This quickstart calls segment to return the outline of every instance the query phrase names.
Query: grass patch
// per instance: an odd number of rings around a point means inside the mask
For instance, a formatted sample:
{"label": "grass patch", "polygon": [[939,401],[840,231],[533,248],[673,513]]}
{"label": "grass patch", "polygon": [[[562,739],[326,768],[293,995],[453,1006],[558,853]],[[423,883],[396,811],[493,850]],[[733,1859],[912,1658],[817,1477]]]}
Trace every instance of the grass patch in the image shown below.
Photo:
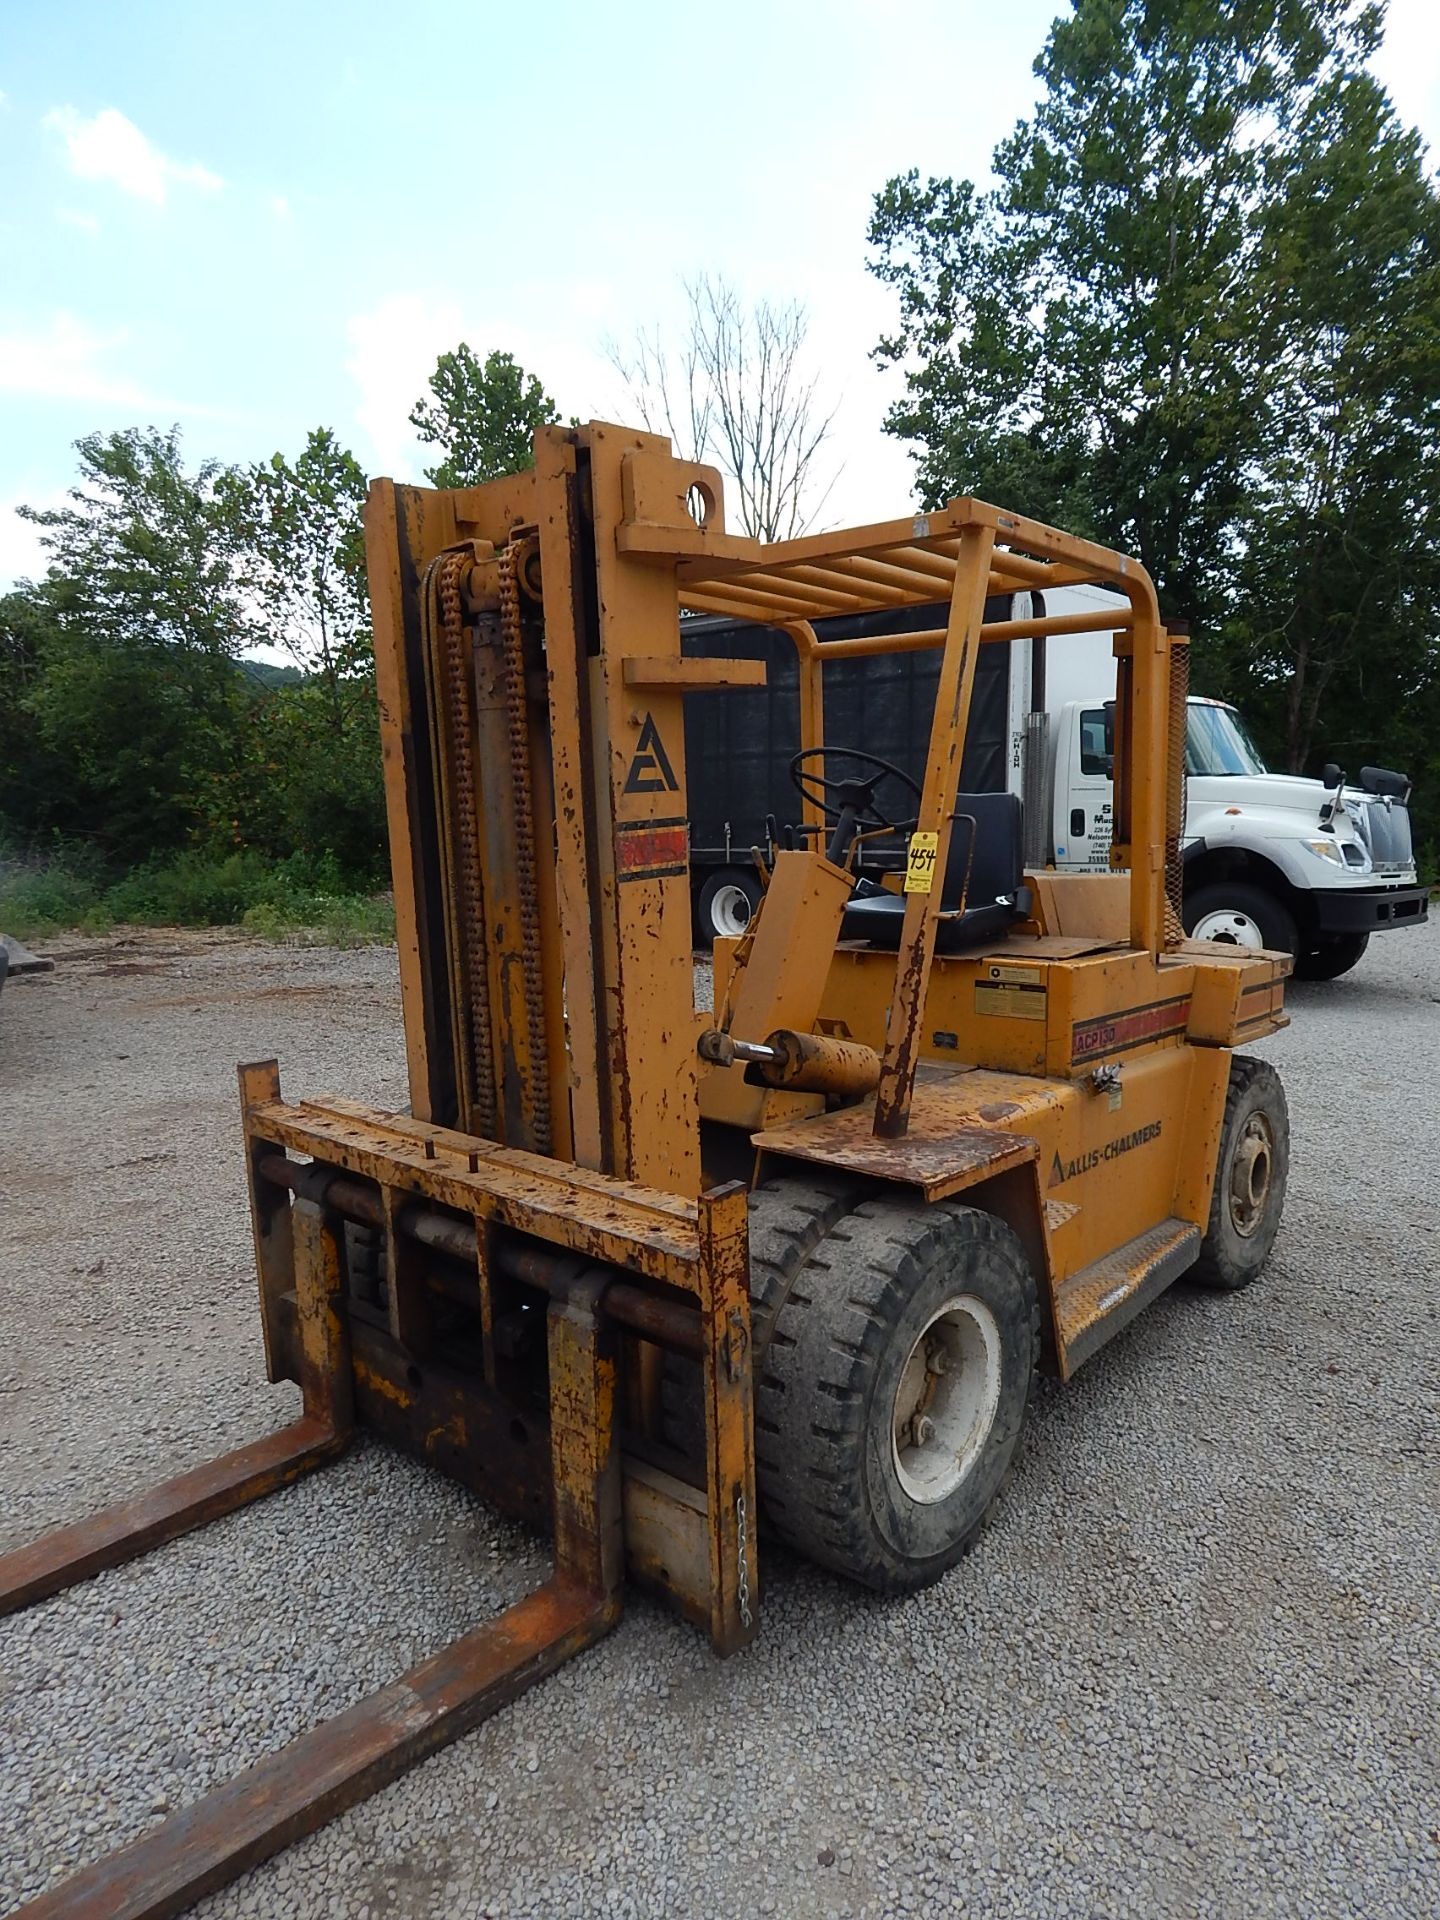
{"label": "grass patch", "polygon": [[245,929],[268,941],[353,948],[393,943],[396,936],[393,904],[387,898],[350,894],[331,895],[315,894],[302,901],[292,900],[283,905],[263,903],[247,909],[241,923]]}
{"label": "grass patch", "polygon": [[393,905],[350,884],[333,860],[296,855],[276,863],[248,850],[216,856],[192,852],[152,862],[117,877],[99,867],[81,851],[38,866],[0,860],[0,928],[22,940],[69,929],[100,933],[117,924],[157,926],[241,926],[263,939],[354,947],[392,941],[395,935]]}

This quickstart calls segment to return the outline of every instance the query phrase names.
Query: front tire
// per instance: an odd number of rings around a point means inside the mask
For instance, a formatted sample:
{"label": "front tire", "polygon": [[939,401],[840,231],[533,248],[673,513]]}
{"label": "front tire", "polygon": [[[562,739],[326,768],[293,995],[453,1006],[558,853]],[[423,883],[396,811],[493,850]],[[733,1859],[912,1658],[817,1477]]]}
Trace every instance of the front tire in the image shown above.
{"label": "front tire", "polygon": [[[766,1181],[749,1192],[748,1227],[751,1351],[756,1375],[762,1370],[777,1315],[807,1258],[833,1227],[855,1205],[856,1195],[845,1186],[783,1175]],[[705,1456],[703,1377],[699,1361],[667,1350],[663,1358],[661,1381],[661,1427],[663,1440],[704,1476]]]}
{"label": "front tire", "polygon": [[1369,934],[1361,933],[1327,937],[1314,950],[1297,955],[1294,972],[1297,978],[1315,981],[1333,980],[1351,970],[1365,954],[1369,943]]}
{"label": "front tire", "polygon": [[1281,1219],[1288,1176],[1290,1137],[1287,1105],[1280,1077],[1268,1063],[1238,1054],[1232,1060],[1208,1229],[1192,1274],[1202,1285],[1233,1292],[1253,1283],[1269,1256]]}
{"label": "front tire", "polygon": [[1188,937],[1218,941],[1257,951],[1263,949],[1295,954],[1299,942],[1296,920],[1284,903],[1261,888],[1245,882],[1219,882],[1200,888],[1183,902],[1183,921]]}
{"label": "front tire", "polygon": [[871,1200],[836,1223],[799,1270],[775,1316],[768,1350],[756,1378],[756,1480],[775,1531],[806,1556],[882,1593],[910,1591],[932,1583],[970,1548],[1007,1474],[1020,1436],[1038,1353],[1039,1314],[1036,1284],[1016,1235],[992,1215],[955,1205]]}

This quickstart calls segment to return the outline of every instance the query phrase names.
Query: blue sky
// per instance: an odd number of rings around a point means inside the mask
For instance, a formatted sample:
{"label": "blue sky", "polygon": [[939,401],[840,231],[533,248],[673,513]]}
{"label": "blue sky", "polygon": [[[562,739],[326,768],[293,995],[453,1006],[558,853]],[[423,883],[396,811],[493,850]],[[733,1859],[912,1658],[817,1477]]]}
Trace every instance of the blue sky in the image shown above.
{"label": "blue sky", "polygon": [[[72,441],[89,430],[179,421],[190,456],[244,460],[297,451],[311,425],[332,425],[370,471],[419,476],[419,456],[405,419],[439,351],[465,337],[481,352],[504,347],[540,376],[568,415],[621,417],[625,404],[603,342],[680,321],[679,275],[715,269],[750,294],[805,300],[843,467],[824,518],[855,521],[900,512],[909,496],[909,460],[879,427],[893,384],[866,356],[891,314],[889,294],[866,274],[864,234],[872,193],[904,167],[983,177],[993,146],[1034,101],[1033,67],[1057,0],[958,0],[893,8],[851,0],[703,8],[648,4],[454,5],[314,5],[0,0],[0,583],[40,569],[40,555],[14,504],[54,504],[73,477]],[[1390,40],[1378,66],[1402,113],[1440,149],[1440,0],[1392,0]]]}

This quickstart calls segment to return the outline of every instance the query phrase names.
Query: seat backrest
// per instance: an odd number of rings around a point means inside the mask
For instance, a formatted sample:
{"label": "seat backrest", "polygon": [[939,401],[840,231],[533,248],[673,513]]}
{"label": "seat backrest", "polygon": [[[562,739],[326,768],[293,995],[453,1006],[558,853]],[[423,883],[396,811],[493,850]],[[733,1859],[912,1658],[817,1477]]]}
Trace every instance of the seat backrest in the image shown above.
{"label": "seat backrest", "polygon": [[[972,909],[993,904],[1000,897],[1014,895],[1023,883],[1023,805],[1019,796],[1006,792],[969,794],[957,793],[946,868],[941,890],[941,906],[952,910],[959,907],[969,864],[970,876],[966,904]],[[971,865],[972,830],[966,816],[973,817],[974,858]]]}

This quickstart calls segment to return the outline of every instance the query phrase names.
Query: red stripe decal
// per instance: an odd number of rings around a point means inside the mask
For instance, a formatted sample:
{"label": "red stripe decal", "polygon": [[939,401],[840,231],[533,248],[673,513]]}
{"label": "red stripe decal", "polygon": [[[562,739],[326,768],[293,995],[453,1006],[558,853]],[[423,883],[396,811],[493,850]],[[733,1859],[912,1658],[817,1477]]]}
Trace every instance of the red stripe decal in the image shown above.
{"label": "red stripe decal", "polygon": [[686,826],[639,827],[621,830],[616,836],[616,872],[627,873],[662,865],[667,867],[688,862],[688,836]]}
{"label": "red stripe decal", "polygon": [[1072,1035],[1072,1063],[1106,1052],[1184,1030],[1188,1023],[1191,1002],[1187,998],[1178,1003],[1160,1004],[1124,1015],[1076,1025]]}

